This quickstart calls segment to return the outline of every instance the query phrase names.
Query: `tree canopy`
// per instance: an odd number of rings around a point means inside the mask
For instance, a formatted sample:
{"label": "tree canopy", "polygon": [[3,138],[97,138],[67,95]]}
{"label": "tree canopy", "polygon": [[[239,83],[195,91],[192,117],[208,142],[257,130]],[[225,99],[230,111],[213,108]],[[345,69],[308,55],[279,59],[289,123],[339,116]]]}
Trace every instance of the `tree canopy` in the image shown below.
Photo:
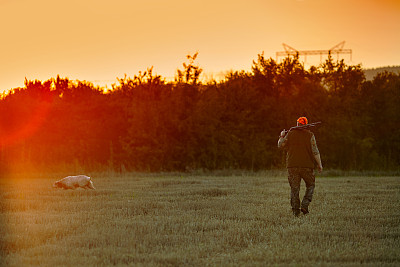
{"label": "tree canopy", "polygon": [[258,170],[284,167],[283,153],[277,149],[276,143],[280,130],[293,126],[299,116],[307,116],[310,122],[322,121],[322,126],[314,130],[325,167],[349,170],[392,170],[398,168],[400,161],[400,104],[400,73],[381,72],[372,80],[366,81],[361,65],[348,65],[330,58],[318,66],[313,66],[307,70],[296,57],[288,57],[280,63],[266,58],[261,54],[254,61],[250,72],[241,71],[231,72],[221,81],[201,82],[200,75],[202,70],[196,63],[197,52],[184,63],[174,82],[166,82],[164,78],[153,73],[153,68],[140,72],[132,78],[125,76],[107,92],[89,82],[71,80],[57,76],[46,81],[25,81],[25,87],[15,89],[2,95],[0,102],[0,169],[34,167],[39,169],[58,168],[65,166],[78,166],[91,170],[100,169],[151,171],[181,171],[195,169],[235,169]]}

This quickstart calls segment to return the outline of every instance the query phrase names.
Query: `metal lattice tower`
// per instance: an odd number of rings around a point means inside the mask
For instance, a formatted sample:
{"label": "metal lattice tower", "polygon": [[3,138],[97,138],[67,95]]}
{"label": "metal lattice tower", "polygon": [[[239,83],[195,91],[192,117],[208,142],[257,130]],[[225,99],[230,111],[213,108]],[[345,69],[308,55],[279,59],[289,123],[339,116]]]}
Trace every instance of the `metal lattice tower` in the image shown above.
{"label": "metal lattice tower", "polygon": [[285,51],[282,51],[276,52],[276,61],[278,61],[278,58],[282,56],[284,57],[291,56],[304,56],[306,62],[307,56],[311,56],[320,55],[320,60],[322,63],[322,55],[332,55],[336,54],[339,60],[339,55],[344,54],[350,54],[350,61],[352,61],[352,50],[350,49],[343,49],[345,42],[346,41],[344,41],[327,50],[307,50],[301,51],[297,50],[290,46],[284,43],[283,44]]}

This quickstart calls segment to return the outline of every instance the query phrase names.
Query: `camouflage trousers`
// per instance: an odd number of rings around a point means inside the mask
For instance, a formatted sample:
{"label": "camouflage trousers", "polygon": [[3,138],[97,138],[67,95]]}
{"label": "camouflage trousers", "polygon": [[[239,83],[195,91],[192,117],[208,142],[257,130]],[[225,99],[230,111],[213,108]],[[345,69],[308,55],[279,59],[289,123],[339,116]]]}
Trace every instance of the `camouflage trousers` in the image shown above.
{"label": "camouflage trousers", "polygon": [[[308,207],[311,201],[312,201],[312,197],[314,192],[315,182],[314,170],[310,168],[288,168],[288,179],[291,189],[291,205],[293,212],[296,216],[300,211],[300,208],[303,208],[308,211]],[[301,205],[299,195],[300,189],[301,179],[305,180],[306,188],[305,194],[301,203]]]}

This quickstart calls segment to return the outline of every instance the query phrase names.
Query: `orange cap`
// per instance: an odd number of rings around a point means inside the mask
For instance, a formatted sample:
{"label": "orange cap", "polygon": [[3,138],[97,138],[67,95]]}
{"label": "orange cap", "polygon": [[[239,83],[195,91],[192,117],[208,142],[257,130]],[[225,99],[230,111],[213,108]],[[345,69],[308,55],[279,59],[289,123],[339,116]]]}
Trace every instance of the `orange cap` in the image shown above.
{"label": "orange cap", "polygon": [[297,119],[297,122],[300,124],[304,125],[308,124],[308,119],[305,117],[301,117]]}

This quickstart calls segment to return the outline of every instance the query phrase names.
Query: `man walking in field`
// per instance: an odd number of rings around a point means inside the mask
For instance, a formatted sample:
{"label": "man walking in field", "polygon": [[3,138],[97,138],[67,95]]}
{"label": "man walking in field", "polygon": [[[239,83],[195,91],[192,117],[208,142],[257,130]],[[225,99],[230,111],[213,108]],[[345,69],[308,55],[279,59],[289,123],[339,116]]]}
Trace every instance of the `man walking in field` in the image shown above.
{"label": "man walking in field", "polygon": [[[278,147],[283,148],[287,151],[286,160],[286,164],[288,171],[288,179],[291,189],[291,205],[294,216],[299,216],[301,211],[304,214],[309,213],[308,209],[309,205],[312,200],[315,184],[314,167],[318,168],[319,173],[323,169],[319,152],[314,134],[307,129],[294,129],[287,131],[283,130],[280,135],[278,142]],[[306,191],[301,204],[299,196],[301,179],[305,180],[306,187]],[[300,117],[297,121],[297,126],[307,125],[308,121],[306,117]]]}

